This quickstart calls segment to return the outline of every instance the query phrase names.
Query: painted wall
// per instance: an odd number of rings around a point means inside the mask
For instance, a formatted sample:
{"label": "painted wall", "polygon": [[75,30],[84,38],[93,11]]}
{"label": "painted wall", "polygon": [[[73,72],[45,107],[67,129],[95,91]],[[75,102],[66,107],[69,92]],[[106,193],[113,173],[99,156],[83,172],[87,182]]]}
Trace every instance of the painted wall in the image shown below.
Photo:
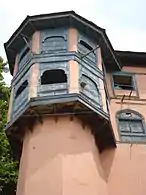
{"label": "painted wall", "polygon": [[[142,67],[130,67],[126,66],[122,68],[122,71],[129,73],[133,73],[135,74],[136,86],[138,90],[138,95],[139,95],[138,99],[137,96],[136,96],[134,91],[133,90],[132,95],[133,99],[139,100],[137,99],[146,100],[146,87],[145,83],[146,79],[146,68]],[[110,97],[113,97],[114,99],[114,92],[112,88],[111,78],[111,74],[109,73],[107,73],[106,77],[108,88],[109,93]],[[116,95],[121,95],[121,96],[125,94],[125,95],[129,95],[130,91],[126,92],[128,91],[124,90],[126,91],[116,90]]]}
{"label": "painted wall", "polygon": [[80,122],[76,117],[72,120],[68,117],[60,117],[56,120],[52,117],[45,117],[43,123],[44,124],[36,124],[33,132],[27,132],[25,136],[21,160],[21,164],[19,174],[19,179],[18,184],[17,195],[44,195],[48,194],[57,195],[75,195],[90,195],[88,194],[97,195],[108,195],[107,188],[104,172],[100,163],[99,154],[89,127],[87,125],[84,129]]}
{"label": "painted wall", "polygon": [[146,158],[146,149],[145,145],[127,144],[117,144],[117,148],[114,150],[108,150],[104,152],[101,156],[101,160],[102,166],[105,172],[105,174],[107,178],[107,183],[109,195],[124,195],[122,194],[129,195],[141,195],[146,194],[146,184],[145,186],[146,180],[145,168]]}
{"label": "painted wall", "polygon": [[[141,195],[146,194],[146,175],[145,171],[146,163],[146,145],[144,144],[124,143],[120,143],[119,135],[117,125],[116,118],[115,116],[117,112],[123,109],[131,109],[136,111],[143,115],[143,116],[146,121],[146,84],[145,86],[146,78],[146,68],[134,67],[129,67],[125,66],[127,67],[123,67],[123,71],[135,73],[136,82],[139,94],[139,98],[129,98],[131,99],[125,97],[123,101],[121,101],[121,97],[114,97],[113,88],[112,90],[111,85],[110,74],[107,74],[107,81],[109,93],[111,98],[110,105],[110,112],[111,120],[113,128],[117,143],[117,148],[114,150],[108,150],[104,151],[101,155],[101,163],[107,179],[107,183],[109,195],[124,195],[122,194],[129,195]],[[124,96],[125,92],[121,91]]]}
{"label": "painted wall", "polygon": [[30,85],[29,90],[29,99],[35,97],[37,97],[38,86],[39,80],[39,65],[36,63],[32,65],[30,69],[30,76],[29,87]]}

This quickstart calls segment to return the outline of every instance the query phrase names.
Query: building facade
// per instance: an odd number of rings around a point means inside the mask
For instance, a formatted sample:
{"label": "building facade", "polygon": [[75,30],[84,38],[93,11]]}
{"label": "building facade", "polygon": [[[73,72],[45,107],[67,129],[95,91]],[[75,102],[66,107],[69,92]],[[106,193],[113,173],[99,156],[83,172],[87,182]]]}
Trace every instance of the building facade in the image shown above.
{"label": "building facade", "polygon": [[66,194],[118,195],[122,194],[135,195],[143,195],[146,191],[145,183],[146,181],[145,166],[146,160],[146,127],[145,123],[146,103],[146,53],[115,51],[114,50],[104,30],[72,11],[66,12],[32,16],[28,16],[5,44],[5,48],[11,73],[13,76],[11,87],[11,93],[7,124],[5,130],[11,145],[15,159],[20,161],[19,175],[17,189],[17,195],[29,195],[46,194],[57,195]]}

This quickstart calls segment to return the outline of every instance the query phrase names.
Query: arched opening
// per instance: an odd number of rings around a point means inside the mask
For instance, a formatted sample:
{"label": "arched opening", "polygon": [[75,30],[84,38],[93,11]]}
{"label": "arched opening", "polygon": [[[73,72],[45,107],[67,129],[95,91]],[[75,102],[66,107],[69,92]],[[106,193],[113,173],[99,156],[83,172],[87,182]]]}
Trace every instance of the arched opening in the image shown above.
{"label": "arched opening", "polygon": [[41,85],[45,85],[59,83],[67,83],[67,76],[64,71],[65,70],[56,69],[54,70],[46,70],[41,77]]}
{"label": "arched opening", "polygon": [[16,93],[15,99],[16,98],[28,87],[28,81],[26,81],[28,80],[24,81],[18,89]]}
{"label": "arched opening", "polygon": [[121,141],[140,142],[144,140],[144,138],[146,142],[146,137],[145,124],[144,119],[141,114],[133,110],[125,109],[127,110],[122,110],[117,113],[117,119],[119,134]]}

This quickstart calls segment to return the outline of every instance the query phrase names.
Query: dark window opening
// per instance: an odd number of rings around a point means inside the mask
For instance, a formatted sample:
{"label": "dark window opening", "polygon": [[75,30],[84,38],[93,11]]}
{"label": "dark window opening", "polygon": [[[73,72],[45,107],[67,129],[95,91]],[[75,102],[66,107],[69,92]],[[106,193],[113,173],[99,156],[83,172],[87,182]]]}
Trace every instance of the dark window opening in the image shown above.
{"label": "dark window opening", "polygon": [[19,64],[22,60],[27,54],[27,53],[31,50],[27,47],[21,55],[20,59],[19,60]]}
{"label": "dark window opening", "polygon": [[133,90],[134,89],[133,82],[133,77],[130,75],[131,76],[127,75],[113,75],[114,88],[116,89],[123,90]]}
{"label": "dark window opening", "polygon": [[49,70],[45,71],[41,77],[41,85],[51,84],[60,83],[67,83],[67,76],[63,70],[55,69],[57,70]]}
{"label": "dark window opening", "polygon": [[28,86],[28,81],[26,79],[26,81],[22,83],[22,84],[18,89],[16,93],[16,97],[14,98],[17,98]]}
{"label": "dark window opening", "polygon": [[[80,44],[83,46],[87,49],[91,51],[94,49],[89,45],[89,44],[82,40],[80,40]],[[94,51],[93,50],[93,52],[94,52]]]}

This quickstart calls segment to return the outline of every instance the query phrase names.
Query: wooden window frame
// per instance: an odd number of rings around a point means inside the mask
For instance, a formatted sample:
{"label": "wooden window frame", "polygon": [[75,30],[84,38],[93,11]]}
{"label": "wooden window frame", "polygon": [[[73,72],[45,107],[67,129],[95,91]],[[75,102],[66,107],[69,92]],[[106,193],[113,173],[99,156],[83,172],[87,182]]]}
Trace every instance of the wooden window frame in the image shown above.
{"label": "wooden window frame", "polygon": [[[139,113],[133,110],[127,109],[123,110],[122,110],[118,112],[117,111],[116,117],[118,129],[120,141],[122,142],[139,143],[146,142],[146,129],[144,117]],[[141,122],[141,125],[143,129],[142,128],[143,133],[139,132],[140,133],[136,132],[130,132],[125,130],[125,134],[124,132],[123,134],[120,128],[120,121],[121,121],[125,122],[124,121],[128,123],[129,121],[129,127],[131,122],[132,125],[132,122]],[[126,113],[127,114],[132,115],[126,117]],[[123,117],[122,115],[123,113]]]}

